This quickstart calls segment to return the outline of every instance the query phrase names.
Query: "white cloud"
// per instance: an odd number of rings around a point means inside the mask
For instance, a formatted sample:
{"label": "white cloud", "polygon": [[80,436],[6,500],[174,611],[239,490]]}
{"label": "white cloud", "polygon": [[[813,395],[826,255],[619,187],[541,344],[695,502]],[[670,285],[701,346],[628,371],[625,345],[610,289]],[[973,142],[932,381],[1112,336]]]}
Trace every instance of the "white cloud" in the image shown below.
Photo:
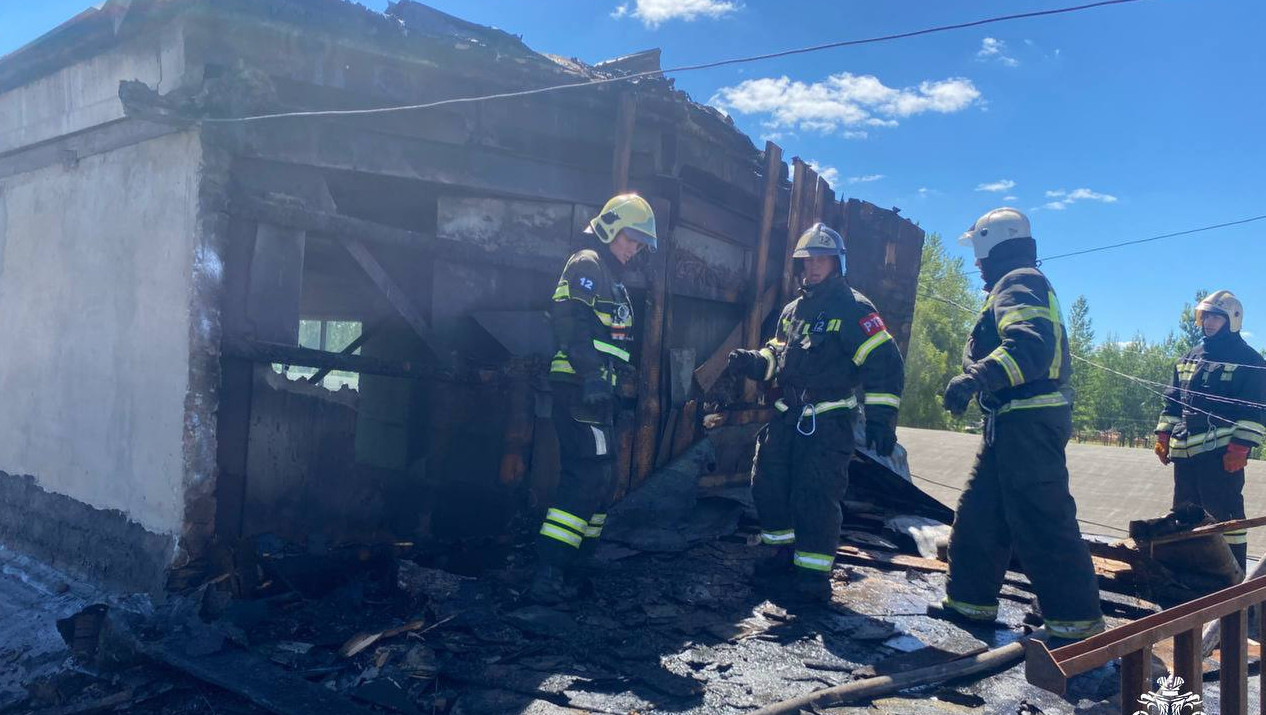
{"label": "white cloud", "polygon": [[647,28],[655,28],[666,21],[679,20],[692,21],[700,17],[719,18],[736,11],[742,6],[737,2],[726,0],[635,0],[620,5],[610,14],[614,18],[634,17],[640,19]]}
{"label": "white cloud", "polygon": [[925,187],[921,187],[916,190],[920,198],[925,198],[931,195],[936,195],[940,193],[938,190],[931,188]]}
{"label": "white cloud", "polygon": [[1002,200],[1008,202],[1014,201],[1018,199],[1018,197],[1014,195],[1007,195],[1009,196],[1004,196]]}
{"label": "white cloud", "polygon": [[886,86],[874,75],[859,75],[843,72],[828,77],[820,82],[806,83],[786,77],[751,79],[734,86],[721,88],[710,100],[712,104],[726,111],[743,114],[769,114],[766,125],[777,128],[791,127],[828,134],[844,129],[845,138],[866,138],[867,132],[856,127],[896,127],[901,119],[929,112],[954,113],[970,107],[980,99],[981,93],[969,79],[957,78],[922,82],[918,86],[899,89]]}
{"label": "white cloud", "polygon": [[877,181],[886,177],[882,174],[868,174],[870,175],[857,176],[848,178],[848,183],[852,184],[861,183],[867,183]]}
{"label": "white cloud", "polygon": [[985,37],[982,41],[981,47],[976,54],[977,58],[983,61],[991,60],[995,60],[1009,67],[1015,67],[1019,65],[1019,61],[1005,53],[1007,50],[1006,42],[992,37]]}
{"label": "white cloud", "polygon": [[838,169],[828,166],[823,166],[818,162],[810,159],[807,163],[820,177],[833,186],[837,183],[840,177]]}
{"label": "white cloud", "polygon": [[1042,205],[1040,208],[1051,210],[1063,210],[1073,203],[1080,201],[1096,201],[1109,204],[1117,202],[1118,198],[1113,195],[1097,192],[1083,187],[1069,191],[1062,189],[1045,191],[1045,196],[1056,200]]}
{"label": "white cloud", "polygon": [[975,191],[1002,193],[1008,191],[1016,186],[1016,182],[1009,179],[1002,179],[995,182],[978,184]]}

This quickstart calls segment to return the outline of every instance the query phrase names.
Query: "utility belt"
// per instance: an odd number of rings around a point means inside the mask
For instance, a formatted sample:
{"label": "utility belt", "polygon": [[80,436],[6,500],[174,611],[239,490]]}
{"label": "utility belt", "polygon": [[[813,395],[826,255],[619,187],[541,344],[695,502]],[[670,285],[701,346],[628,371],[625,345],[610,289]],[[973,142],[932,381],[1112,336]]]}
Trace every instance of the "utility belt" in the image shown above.
{"label": "utility belt", "polygon": [[1185,432],[1180,437],[1177,433],[1171,436],[1169,457],[1179,459],[1188,458],[1227,447],[1230,443],[1235,430],[1233,426],[1215,428],[1210,426],[1206,431],[1193,434]]}
{"label": "utility belt", "polygon": [[[631,355],[629,351],[614,343],[594,338],[592,342],[596,350],[606,358],[599,370],[600,377],[614,387],[619,383],[619,373],[627,370],[626,366],[631,365]],[[567,382],[579,382],[580,378],[570,361],[568,356],[564,351],[558,350],[552,359],[550,370],[551,379]]]}
{"label": "utility belt", "polygon": [[1004,414],[1034,410],[1071,408],[1072,399],[1066,391],[1061,390],[1052,392],[1000,402],[987,395],[983,395],[979,401],[984,418],[984,436],[986,444],[992,444],[995,434],[996,418]]}
{"label": "utility belt", "polygon": [[858,404],[856,397],[851,395],[842,399],[817,401],[815,402],[808,399],[807,391],[803,391],[797,396],[776,399],[774,406],[776,410],[786,416],[797,415],[796,428],[799,433],[805,436],[812,436],[816,431],[817,416],[837,411],[855,409]]}

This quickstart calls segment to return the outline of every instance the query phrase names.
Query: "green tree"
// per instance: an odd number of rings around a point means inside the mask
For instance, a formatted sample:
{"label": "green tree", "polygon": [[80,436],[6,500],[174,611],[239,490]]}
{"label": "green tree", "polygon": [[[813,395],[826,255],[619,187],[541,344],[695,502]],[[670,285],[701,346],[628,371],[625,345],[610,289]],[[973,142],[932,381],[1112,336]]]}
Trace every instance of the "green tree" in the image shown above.
{"label": "green tree", "polygon": [[941,394],[946,383],[962,370],[961,357],[963,348],[981,305],[979,292],[974,290],[961,258],[950,258],[939,234],[930,234],[925,241],[909,352],[906,362],[906,384],[900,414],[901,425],[939,429],[960,428],[968,419],[955,420],[941,407]]}
{"label": "green tree", "polygon": [[1196,291],[1194,303],[1185,303],[1182,310],[1178,332],[1178,343],[1176,347],[1179,354],[1184,353],[1197,345],[1203,337],[1202,328],[1196,323],[1195,314],[1195,308],[1210,292],[1206,290],[1200,289]]}
{"label": "green tree", "polygon": [[1097,375],[1091,367],[1081,360],[1093,359],[1095,350],[1095,334],[1088,301],[1082,294],[1073,303],[1068,314],[1068,336],[1070,353],[1074,356],[1071,383],[1075,396],[1073,420],[1075,429],[1080,432],[1091,427],[1094,422]]}

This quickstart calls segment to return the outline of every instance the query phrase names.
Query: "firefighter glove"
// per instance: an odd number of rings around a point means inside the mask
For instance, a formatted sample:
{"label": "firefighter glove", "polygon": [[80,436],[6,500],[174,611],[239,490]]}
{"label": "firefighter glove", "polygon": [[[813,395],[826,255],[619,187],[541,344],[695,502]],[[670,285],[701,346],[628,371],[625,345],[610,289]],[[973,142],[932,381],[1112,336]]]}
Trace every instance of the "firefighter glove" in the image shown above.
{"label": "firefighter glove", "polygon": [[894,450],[897,440],[894,426],[887,420],[879,420],[867,419],[865,426],[866,445],[881,456],[890,456]]}
{"label": "firefighter glove", "polygon": [[1230,443],[1223,458],[1224,470],[1229,473],[1233,473],[1244,469],[1247,465],[1249,451],[1249,447],[1236,443]]}
{"label": "firefighter glove", "polygon": [[1171,436],[1169,433],[1157,433],[1154,447],[1154,451],[1162,464],[1167,465],[1171,463],[1169,455],[1170,449],[1169,444]]}
{"label": "firefighter glove", "polygon": [[973,397],[977,395],[982,387],[976,378],[968,374],[963,374],[952,378],[945,388],[943,399],[943,405],[953,416],[960,416],[965,412]]}
{"label": "firefighter glove", "polygon": [[730,352],[727,358],[729,367],[744,376],[754,379],[764,375],[767,365],[765,357],[759,351],[737,349]]}
{"label": "firefighter glove", "polygon": [[612,389],[610,384],[600,376],[596,375],[592,375],[584,378],[581,388],[581,399],[584,404],[589,405],[600,405],[609,402],[612,398]]}

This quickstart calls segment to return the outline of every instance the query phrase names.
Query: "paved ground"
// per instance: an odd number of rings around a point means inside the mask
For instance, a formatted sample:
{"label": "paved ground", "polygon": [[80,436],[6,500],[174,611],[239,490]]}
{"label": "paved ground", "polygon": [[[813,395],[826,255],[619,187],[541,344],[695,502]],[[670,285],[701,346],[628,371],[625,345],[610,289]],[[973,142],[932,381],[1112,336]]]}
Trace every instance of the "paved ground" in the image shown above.
{"label": "paved ground", "polygon": [[[1169,510],[1172,493],[1172,468],[1161,465],[1150,450],[1073,444],[1067,450],[1072,489],[1081,519],[1114,528],[1083,523],[1084,532],[1123,536],[1130,520],[1160,516]],[[908,450],[908,460],[916,485],[949,506],[955,506],[960,488],[966,483],[981,438],[977,435],[917,429],[900,428],[898,432],[900,442]],[[1266,515],[1266,462],[1252,461],[1247,471],[1245,491],[1246,511],[1249,516]],[[1257,557],[1266,552],[1266,528],[1250,530],[1249,553]],[[928,479],[949,486],[939,486]]]}

